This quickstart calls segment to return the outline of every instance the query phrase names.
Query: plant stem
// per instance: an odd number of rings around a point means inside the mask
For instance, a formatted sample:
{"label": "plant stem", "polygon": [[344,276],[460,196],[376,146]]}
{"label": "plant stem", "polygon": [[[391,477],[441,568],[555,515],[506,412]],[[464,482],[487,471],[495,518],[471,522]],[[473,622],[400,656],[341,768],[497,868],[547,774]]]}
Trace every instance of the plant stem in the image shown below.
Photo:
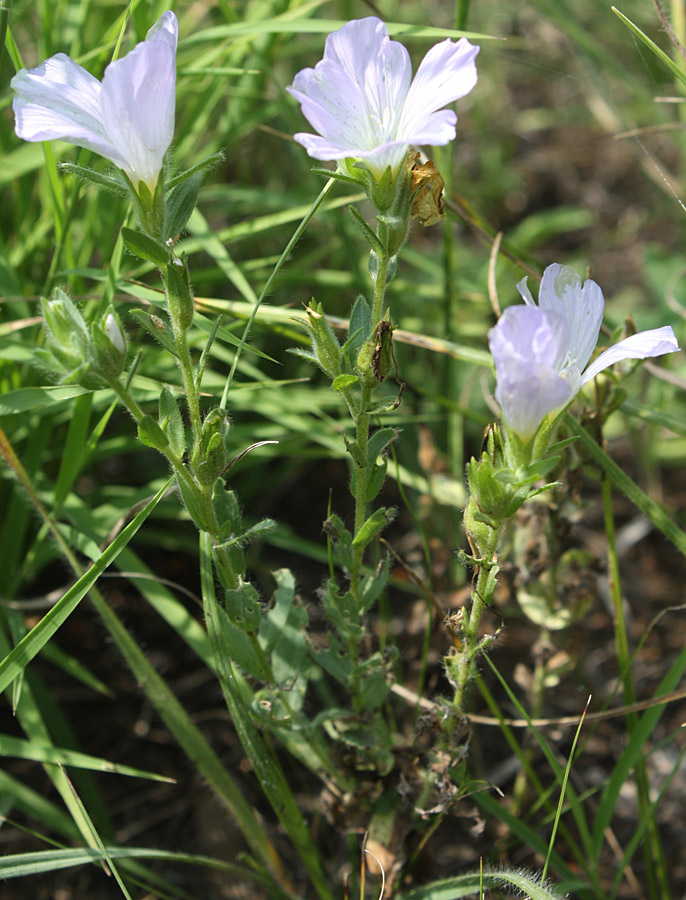
{"label": "plant stem", "polygon": [[[165,450],[160,450],[168,460],[172,467],[177,478],[183,481],[187,488],[199,499],[199,488],[182,461],[168,446]],[[116,379],[109,380],[109,385],[137,422],[139,422],[144,418],[144,414],[128,389],[124,386]]]}
{"label": "plant stem", "polygon": [[456,712],[461,714],[464,710],[467,687],[472,677],[474,661],[480,649],[479,634],[480,620],[484,607],[490,605],[496,584],[495,574],[497,570],[496,549],[501,529],[492,529],[478,568],[478,573],[475,587],[471,594],[471,608],[463,607],[462,631],[462,642],[457,654],[458,660],[452,671],[456,682],[453,706]]}
{"label": "plant stem", "polygon": [[177,350],[179,355],[177,361],[184,385],[191,424],[194,445],[199,446],[202,430],[202,421],[200,412],[199,395],[194,376],[191,354],[188,344],[186,331],[173,316],[170,316],[175,338]]}
{"label": "plant stem", "polygon": [[378,235],[386,251],[380,256],[376,254],[377,264],[378,265],[374,284],[374,288],[371,323],[371,333],[373,334],[383,314],[383,307],[385,296],[389,264],[389,258],[387,250],[387,228],[381,221],[379,224]]}

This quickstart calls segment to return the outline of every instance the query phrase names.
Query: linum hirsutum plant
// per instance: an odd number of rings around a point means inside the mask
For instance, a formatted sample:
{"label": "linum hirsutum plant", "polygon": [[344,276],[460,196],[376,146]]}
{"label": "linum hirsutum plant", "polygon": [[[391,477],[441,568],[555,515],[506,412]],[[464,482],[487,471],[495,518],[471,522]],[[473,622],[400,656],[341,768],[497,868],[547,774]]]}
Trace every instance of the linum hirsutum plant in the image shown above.
{"label": "linum hirsutum plant", "polygon": [[347,342],[341,347],[318,302],[308,308],[308,324],[313,350],[305,355],[321,368],[344,399],[355,427],[354,440],[345,440],[351,467],[351,491],[355,499],[355,520],[351,532],[335,514],[329,518],[326,530],[338,552],[338,561],[348,580],[343,590],[333,577],[321,590],[324,609],[347,649],[348,669],[340,679],[351,692],[354,709],[375,737],[363,754],[372,757],[381,771],[391,758],[388,737],[383,721],[372,713],[384,699],[384,692],[366,690],[370,678],[390,681],[393,656],[376,654],[361,660],[361,649],[367,638],[361,619],[382,593],[388,577],[388,559],[372,576],[363,572],[365,550],[396,514],[392,508],[369,509],[384,483],[388,448],[397,435],[393,428],[380,428],[370,435],[371,418],[398,406],[402,385],[397,397],[377,396],[377,391],[397,369],[393,349],[393,329],[389,310],[384,309],[386,286],[397,270],[397,255],[407,238],[418,183],[412,176],[416,155],[409,150],[416,144],[444,145],[456,138],[456,112],[443,107],[470,92],[477,82],[475,59],[479,49],[462,37],[459,41],[445,40],[428,51],[413,80],[410,58],[404,45],[390,39],[386,25],[376,16],[350,22],[327,37],[323,60],[299,72],[288,90],[301,104],[303,113],[319,134],[298,133],[294,136],[314,159],[337,161],[337,171],[326,173],[364,186],[376,213],[376,228],[372,228],[354,208],[349,209],[370,247],[369,271],[374,286],[371,305],[361,295],[352,307]]}
{"label": "linum hirsutum plant", "polygon": [[503,429],[493,426],[489,431],[481,459],[472,459],[468,465],[469,497],[463,518],[473,557],[462,557],[479,570],[470,608],[462,608],[455,624],[461,639],[460,651],[445,661],[455,687],[455,707],[463,710],[465,690],[472,674],[475,660],[488,644],[492,636],[479,638],[479,625],[482,609],[492,601],[498,568],[496,548],[504,524],[530,496],[552,486],[535,487],[560,460],[556,453],[566,442],[549,447],[562,414],[584,385],[610,366],[625,359],[646,359],[680,350],[672,328],[668,326],[637,333],[606,349],[589,365],[598,340],[605,302],[600,287],[590,279],[583,282],[572,268],[554,263],[544,271],[537,306],[524,278],[517,286],[525,305],[508,306],[489,335],[490,347],[495,363],[497,382],[495,396],[501,410]]}

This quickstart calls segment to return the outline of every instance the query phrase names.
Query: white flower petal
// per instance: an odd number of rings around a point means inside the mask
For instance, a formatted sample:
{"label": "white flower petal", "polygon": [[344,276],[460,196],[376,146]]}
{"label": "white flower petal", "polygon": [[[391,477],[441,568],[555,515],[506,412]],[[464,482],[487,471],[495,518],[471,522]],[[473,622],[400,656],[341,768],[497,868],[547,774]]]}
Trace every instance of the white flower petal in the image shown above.
{"label": "white flower petal", "polygon": [[586,366],[592,354],[597,342],[604,311],[604,299],[600,287],[590,279],[583,283],[573,268],[556,264],[547,267],[543,275],[539,293],[539,304],[541,308],[554,310],[564,315],[569,322],[570,338],[568,349],[569,361],[581,370]]}
{"label": "white flower petal", "polygon": [[[480,48],[472,45],[465,37],[456,42],[448,39],[432,47],[427,53],[419,67],[407,95],[398,130],[398,137],[406,137],[409,143],[428,143],[432,145],[446,143],[454,138],[456,117],[453,112],[452,129],[446,128],[448,118],[434,119],[433,114],[446,105],[464,96],[472,90],[477,80],[475,60]],[[434,135],[431,126],[432,121],[436,129]]]}
{"label": "white flower petal", "polygon": [[535,307],[536,305],[528,285],[528,276],[526,276],[517,284],[517,288],[525,303],[529,306]]}
{"label": "white flower petal", "polygon": [[303,114],[318,133],[333,145],[344,149],[343,157],[353,155],[350,151],[357,148],[368,149],[372,146],[372,139],[368,126],[365,99],[359,84],[342,68],[329,60],[321,60],[315,68],[302,70],[296,77],[292,86],[287,89],[301,104]]}
{"label": "white flower petal", "polygon": [[98,80],[67,56],[61,53],[45,61],[33,70],[22,69],[12,78],[11,87],[16,91],[13,103],[16,133],[21,139],[33,142],[60,139],[91,150],[110,159],[117,165],[121,165],[122,159],[108,138],[101,111],[101,86]]}
{"label": "white flower petal", "polygon": [[602,353],[588,368],[583,374],[582,379],[583,384],[587,383],[603,370],[619,361],[629,358],[643,359],[662,355],[680,350],[676,337],[671,326],[664,326],[660,328],[644,331],[624,339]]}
{"label": "white flower petal", "polygon": [[376,117],[378,121],[372,123],[372,128],[379,131],[384,139],[395,138],[395,127],[411,82],[411,62],[406,48],[399,42],[391,41],[385,24],[375,16],[353,21],[327,37],[324,58],[334,62],[360,89],[368,113]]}
{"label": "white flower petal", "polygon": [[145,40],[161,40],[165,42],[176,52],[178,40],[178,21],[176,16],[173,11],[166,11],[148,31]]}
{"label": "white flower petal", "polygon": [[102,86],[102,109],[111,142],[126,161],[125,169],[134,183],[143,180],[153,191],[165,156],[173,138],[175,101],[175,80],[176,18],[173,13],[166,13],[149,32],[149,37],[123,58],[112,63],[106,69]]}

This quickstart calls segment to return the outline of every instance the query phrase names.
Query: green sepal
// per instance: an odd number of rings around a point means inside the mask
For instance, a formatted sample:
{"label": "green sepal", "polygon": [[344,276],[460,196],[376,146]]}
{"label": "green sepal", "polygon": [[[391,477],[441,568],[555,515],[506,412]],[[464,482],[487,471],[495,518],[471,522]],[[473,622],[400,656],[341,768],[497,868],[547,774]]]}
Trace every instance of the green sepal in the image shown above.
{"label": "green sepal", "polygon": [[258,630],[262,617],[262,610],[258,593],[252,584],[242,581],[237,589],[225,590],[225,607],[227,615],[230,621],[244,632],[254,633]]}
{"label": "green sepal", "polygon": [[60,162],[57,167],[66,174],[74,176],[82,180],[96,185],[123,196],[127,196],[130,192],[126,183],[114,176],[104,174],[88,167],[68,162]]}
{"label": "green sepal", "polygon": [[195,306],[191,291],[187,266],[184,259],[176,258],[166,266],[165,282],[170,315],[184,331],[190,327],[195,311]]}
{"label": "green sepal", "polygon": [[164,235],[165,239],[174,239],[183,231],[195,208],[199,189],[202,179],[202,173],[197,173],[180,182],[176,187],[169,192],[165,202],[165,212]]}
{"label": "green sepal", "polygon": [[357,362],[357,357],[364,343],[369,337],[371,330],[371,310],[365,298],[361,294],[356,300],[350,315],[348,335],[348,340],[345,345],[348,357],[353,364]]}
{"label": "green sepal", "polygon": [[150,334],[167,350],[175,357],[178,358],[178,352],[176,348],[176,343],[172,329],[168,321],[164,317],[157,315],[153,315],[141,309],[130,309],[130,315]]}
{"label": "green sepal", "polygon": [[387,508],[381,507],[372,513],[363,524],[353,539],[353,546],[358,546],[365,547],[397,516],[397,510],[393,508]]}
{"label": "green sepal", "polygon": [[540,459],[521,470],[514,472],[509,469],[503,469],[497,472],[495,476],[499,481],[518,487],[528,486],[533,484],[541,478],[545,477],[560,461],[560,455],[553,455]]}
{"label": "green sepal", "polygon": [[144,445],[163,451],[169,447],[169,440],[166,434],[160,427],[155,419],[150,415],[146,413],[138,423],[138,434],[139,438]]}
{"label": "green sepal", "polygon": [[123,226],[121,230],[122,239],[127,250],[138,258],[153,264],[158,268],[164,270],[170,260],[170,254],[168,248],[162,243],[144,232],[136,230]]}
{"label": "green sepal", "polygon": [[183,419],[176,400],[166,385],[164,385],[161,392],[159,402],[159,424],[167,436],[171,448],[176,456],[183,457],[186,447],[186,439]]}

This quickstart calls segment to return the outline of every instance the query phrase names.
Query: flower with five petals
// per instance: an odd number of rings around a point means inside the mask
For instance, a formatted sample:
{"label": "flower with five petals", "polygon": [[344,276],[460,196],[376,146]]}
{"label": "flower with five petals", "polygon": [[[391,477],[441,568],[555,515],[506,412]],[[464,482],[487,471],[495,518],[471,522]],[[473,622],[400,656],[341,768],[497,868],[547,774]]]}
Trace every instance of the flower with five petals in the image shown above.
{"label": "flower with five petals", "polygon": [[534,435],[543,419],[549,414],[566,406],[585,384],[606,368],[621,360],[631,358],[644,359],[680,350],[672,328],[667,326],[634,334],[602,352],[592,364],[588,364],[597,342],[604,311],[604,299],[600,287],[590,279],[583,283],[573,268],[554,264],[545,269],[540,288],[537,306],[524,278],[517,286],[525,304],[508,307],[489,334],[489,345],[496,364],[497,385],[495,393],[505,424],[526,444]]}
{"label": "flower with five petals", "polygon": [[300,103],[303,113],[318,134],[298,133],[295,138],[313,158],[320,160],[360,159],[378,181],[390,166],[393,179],[398,175],[410,145],[445,145],[455,138],[457,117],[454,111],[441,108],[469,93],[477,81],[475,58],[480,49],[463,38],[456,42],[448,39],[430,48],[413,79],[409,53],[401,43],[391,40],[385,24],[375,16],[350,22],[327,37],[323,59],[315,67],[301,70],[287,89]]}
{"label": "flower with five petals", "polygon": [[154,193],[165,154],[172,141],[175,117],[176,52],[178,24],[175,14],[167,10],[148,32],[146,39],[125,56],[107,65],[102,83],[65,54],[59,53],[31,70],[22,69],[12,78],[11,87],[16,91],[13,103],[16,133],[22,139],[33,142],[60,139],[95,152],[109,160],[126,173],[135,188],[142,182]]}

